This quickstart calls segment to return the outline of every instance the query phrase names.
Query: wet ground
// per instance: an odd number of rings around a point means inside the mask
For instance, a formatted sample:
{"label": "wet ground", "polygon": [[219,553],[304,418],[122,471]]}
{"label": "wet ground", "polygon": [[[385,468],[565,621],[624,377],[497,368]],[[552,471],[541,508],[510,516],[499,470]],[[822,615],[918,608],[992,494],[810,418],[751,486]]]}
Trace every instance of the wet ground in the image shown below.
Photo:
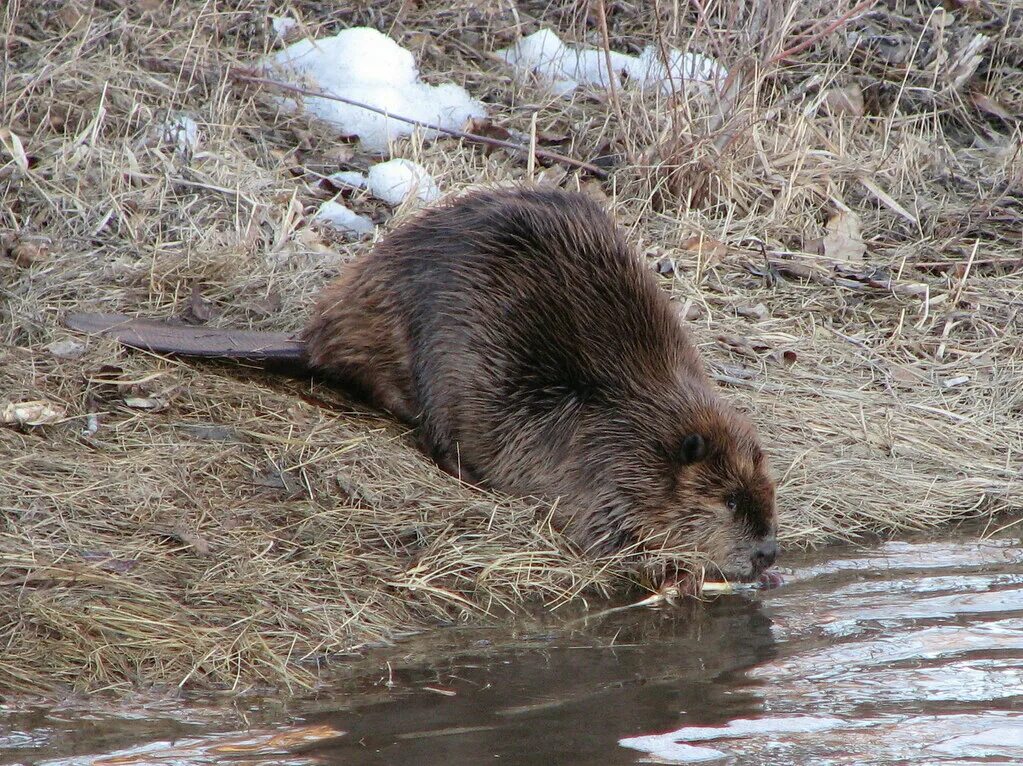
{"label": "wet ground", "polygon": [[[677,610],[629,609],[567,628],[561,619],[503,630],[452,630],[419,639],[389,660],[368,658],[360,672],[314,702],[275,708],[270,700],[240,713],[250,724],[218,725],[215,710],[150,707],[127,714],[42,711],[0,715],[0,763],[81,765],[190,764],[554,764],[718,763],[739,764],[1023,764],[1023,545],[1013,533],[984,541],[974,534],[888,543],[874,548],[833,548],[811,555],[786,557],[787,584],[775,590],[727,597]],[[406,658],[443,644],[440,658],[411,662]]]}

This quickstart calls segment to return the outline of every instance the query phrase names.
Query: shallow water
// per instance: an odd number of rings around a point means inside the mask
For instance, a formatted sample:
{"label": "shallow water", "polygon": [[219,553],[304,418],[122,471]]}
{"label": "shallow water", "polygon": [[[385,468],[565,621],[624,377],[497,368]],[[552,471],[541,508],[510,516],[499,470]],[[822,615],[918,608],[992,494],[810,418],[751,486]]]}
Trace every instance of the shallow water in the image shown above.
{"label": "shallow water", "polygon": [[[400,653],[368,660],[375,671],[347,681],[314,702],[268,712],[265,705],[250,712],[258,728],[218,726],[208,713],[177,709],[79,715],[0,715],[0,763],[89,764],[413,764],[450,766],[481,763],[548,764],[722,763],[735,764],[1023,764],[1023,548],[1016,537],[982,541],[975,536],[956,540],[892,542],[875,548],[833,548],[808,556],[786,556],[787,583],[776,590],[723,598],[681,610],[628,609],[568,629],[558,619],[510,631],[456,630],[424,637]],[[426,662],[402,660],[439,642],[458,647]]]}

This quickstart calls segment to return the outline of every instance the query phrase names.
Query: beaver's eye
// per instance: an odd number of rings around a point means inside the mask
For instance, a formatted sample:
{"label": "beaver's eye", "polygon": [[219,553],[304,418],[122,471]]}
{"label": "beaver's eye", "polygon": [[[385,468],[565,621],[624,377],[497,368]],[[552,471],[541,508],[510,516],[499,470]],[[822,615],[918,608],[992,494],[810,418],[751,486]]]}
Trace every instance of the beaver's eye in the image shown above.
{"label": "beaver's eye", "polygon": [[731,494],[726,497],[726,506],[729,511],[734,512],[737,510],[738,504],[738,499],[736,494]]}

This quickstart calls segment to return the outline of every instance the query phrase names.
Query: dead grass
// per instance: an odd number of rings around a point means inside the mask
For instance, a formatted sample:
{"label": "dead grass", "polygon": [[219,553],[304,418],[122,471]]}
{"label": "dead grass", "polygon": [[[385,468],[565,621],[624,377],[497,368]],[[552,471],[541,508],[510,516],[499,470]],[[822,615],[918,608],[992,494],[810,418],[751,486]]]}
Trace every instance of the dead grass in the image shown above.
{"label": "dead grass", "polygon": [[[56,319],[66,309],[100,308],[149,315],[212,312],[214,322],[272,329],[298,328],[318,287],[370,243],[345,244],[309,226],[307,215],[326,195],[320,176],[370,162],[320,126],[278,113],[269,92],[232,85],[215,73],[228,64],[247,65],[271,45],[263,4],[72,2],[7,4],[0,125],[21,138],[24,167],[2,155],[0,403],[44,399],[67,412],[59,424],[0,430],[0,687],[19,690],[126,688],[162,684],[244,689],[257,682],[296,688],[313,682],[318,664],[424,626],[516,610],[529,599],[551,606],[614,587],[621,568],[578,558],[546,525],[546,509],[463,490],[410,449],[397,426],[325,392],[226,367],[184,365],[95,343],[71,359]],[[1020,508],[1020,457],[1023,453],[1023,266],[1023,168],[1018,117],[1023,114],[1023,11],[1010,3],[962,4],[954,22],[910,3],[877,4],[826,35],[814,36],[854,4],[777,2],[687,4],[607,4],[608,35],[617,50],[659,39],[714,55],[738,75],[721,105],[643,100],[624,88],[608,99],[558,100],[513,79],[485,55],[545,21],[570,41],[601,42],[600,26],[574,3],[367,3],[352,12],[301,1],[274,10],[297,13],[311,34],[369,22],[414,50],[426,78],[455,79],[492,104],[494,122],[528,132],[532,115],[550,147],[580,159],[614,154],[623,159],[605,185],[538,166],[537,174],[602,195],[683,304],[714,373],[738,403],[753,410],[777,467],[786,546],[930,527]],[[448,191],[476,182],[526,179],[523,159],[446,140],[423,146],[411,140],[397,153],[424,162]],[[868,249],[864,259],[813,250],[829,218],[842,211],[858,220]],[[157,125],[180,111],[194,116],[204,135],[192,157],[145,139]],[[831,114],[835,88],[849,89],[864,113]],[[390,227],[393,213],[366,197],[352,205]],[[965,53],[985,34],[975,63]]]}

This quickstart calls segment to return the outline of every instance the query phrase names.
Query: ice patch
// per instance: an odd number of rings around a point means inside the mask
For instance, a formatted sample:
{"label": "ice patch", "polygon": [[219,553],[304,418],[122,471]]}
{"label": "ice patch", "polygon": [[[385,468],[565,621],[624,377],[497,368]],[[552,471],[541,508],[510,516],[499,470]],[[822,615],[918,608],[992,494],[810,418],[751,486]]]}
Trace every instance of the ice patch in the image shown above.
{"label": "ice patch", "polygon": [[785,718],[742,719],[733,720],[721,727],[686,727],[663,734],[632,737],[619,740],[619,745],[644,752],[650,756],[671,763],[687,763],[728,758],[728,753],[711,748],[695,746],[687,743],[713,740],[743,738],[761,735],[814,732],[849,726],[846,722],[836,718],[800,716]]}
{"label": "ice patch", "polygon": [[980,759],[991,758],[1002,755],[1011,756],[1023,752],[1023,725],[1015,722],[1007,725],[990,728],[971,734],[957,736],[932,745],[930,749],[946,754],[963,758]]}
{"label": "ice patch", "polygon": [[[393,114],[450,129],[462,129],[469,119],[485,117],[486,111],[482,103],[470,97],[463,87],[450,83],[434,86],[422,83],[412,54],[386,36],[371,28],[359,27],[344,30],[334,36],[316,40],[307,38],[297,42],[271,57],[267,63],[334,95],[358,101]],[[318,97],[304,98],[305,110],[335,127],[345,136],[358,136],[364,149],[384,153],[391,140],[413,133],[415,126],[356,106]],[[423,135],[429,139],[439,135],[437,131],[425,130]]]}
{"label": "ice patch", "polygon": [[[570,95],[581,85],[609,89],[607,57],[602,49],[566,46],[552,30],[543,29],[519,40],[514,46],[497,51],[498,56],[521,74],[532,74],[548,83],[553,93],[560,96]],[[658,47],[650,44],[637,56],[611,51],[609,55],[616,86],[622,88],[657,89],[662,95],[669,95],[675,90],[707,92],[720,86],[727,76],[727,70],[711,58],[695,53],[683,53],[675,49],[666,50],[667,64],[663,61]]]}
{"label": "ice patch", "polygon": [[334,201],[327,201],[322,204],[314,216],[314,220],[324,222],[344,232],[360,236],[373,233],[375,226],[369,218],[355,213],[344,205]]}

